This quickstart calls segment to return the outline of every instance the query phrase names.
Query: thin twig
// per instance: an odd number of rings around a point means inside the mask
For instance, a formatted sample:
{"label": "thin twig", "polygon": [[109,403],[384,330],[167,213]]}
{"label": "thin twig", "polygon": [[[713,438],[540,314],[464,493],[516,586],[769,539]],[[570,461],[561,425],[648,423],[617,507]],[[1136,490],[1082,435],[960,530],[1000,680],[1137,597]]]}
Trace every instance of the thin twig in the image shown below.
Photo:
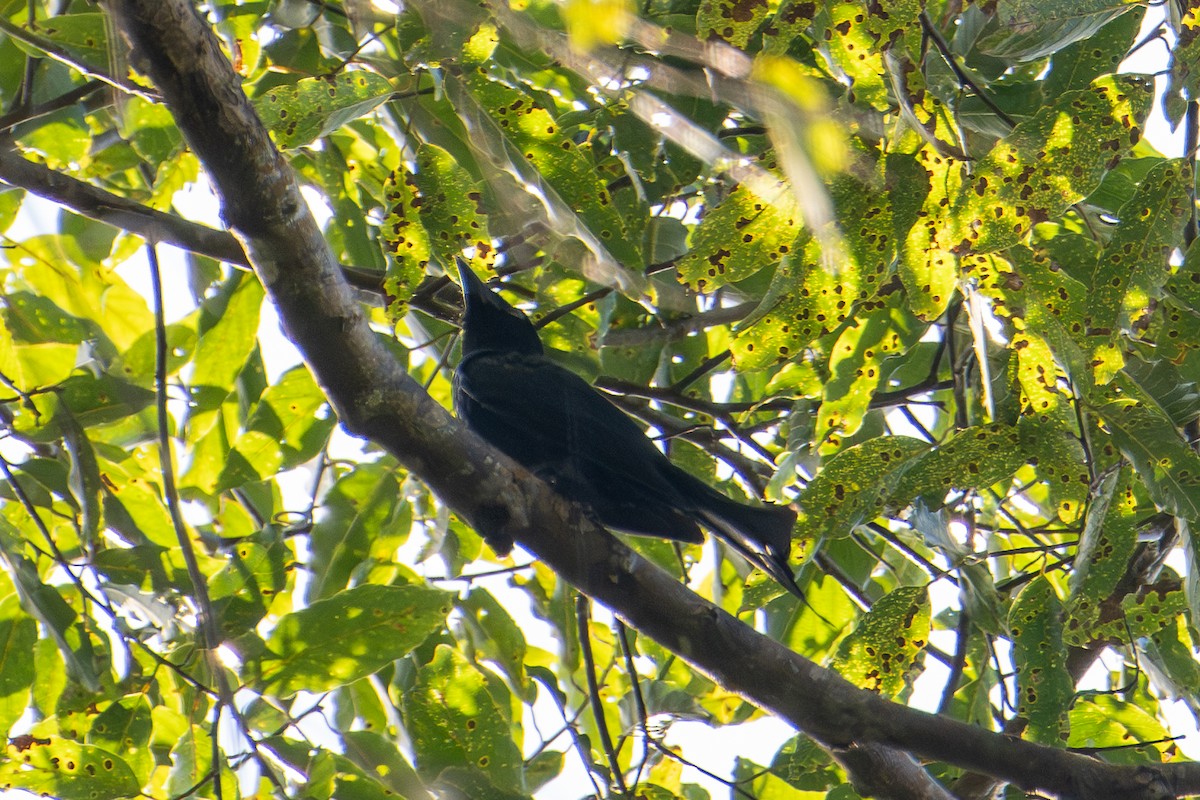
{"label": "thin twig", "polygon": [[596,674],[595,663],[588,628],[590,617],[588,597],[579,593],[576,598],[576,608],[580,642],[591,705],[601,745],[610,766],[611,779],[622,797],[629,797],[629,792],[607,727]]}

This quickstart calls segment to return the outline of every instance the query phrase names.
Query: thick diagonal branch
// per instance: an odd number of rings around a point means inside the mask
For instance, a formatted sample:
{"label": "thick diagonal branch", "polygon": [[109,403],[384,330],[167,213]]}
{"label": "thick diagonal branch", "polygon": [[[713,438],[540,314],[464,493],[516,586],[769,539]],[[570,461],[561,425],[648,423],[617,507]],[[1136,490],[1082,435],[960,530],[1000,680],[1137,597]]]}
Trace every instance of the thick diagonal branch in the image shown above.
{"label": "thick diagonal branch", "polygon": [[292,172],[272,144],[213,35],[188,0],[108,0],[119,28],[134,46],[133,63],[153,80],[222,198],[225,217],[278,308],[287,334],[298,346],[349,431],[382,444],[448,504],[482,530],[503,530],[577,587],[713,679],[836,750],[853,751],[880,745],[991,774],[1026,788],[1088,798],[1162,798],[1200,791],[1200,764],[1118,766],[999,735],[971,725],[909,709],[862,690],[756,631],[700,598],[594,524],[574,506],[466,430],[412,380],[373,333],[302,199]]}

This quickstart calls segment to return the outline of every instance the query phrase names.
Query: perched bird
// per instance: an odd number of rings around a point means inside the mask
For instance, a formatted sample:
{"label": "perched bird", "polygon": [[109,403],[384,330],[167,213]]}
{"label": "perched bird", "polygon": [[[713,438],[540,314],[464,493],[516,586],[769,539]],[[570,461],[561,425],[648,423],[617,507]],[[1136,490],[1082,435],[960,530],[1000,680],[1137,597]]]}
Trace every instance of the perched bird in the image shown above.
{"label": "perched bird", "polygon": [[601,524],[620,531],[693,543],[702,542],[701,525],[802,599],[788,564],[795,511],[780,505],[754,506],[734,501],[672,463],[632,419],[577,375],[546,358],[536,330],[526,316],[489,289],[461,259],[458,263],[464,299],[462,358],[454,376],[454,403],[458,416],[477,434],[551,485],[560,495],[589,507]]}

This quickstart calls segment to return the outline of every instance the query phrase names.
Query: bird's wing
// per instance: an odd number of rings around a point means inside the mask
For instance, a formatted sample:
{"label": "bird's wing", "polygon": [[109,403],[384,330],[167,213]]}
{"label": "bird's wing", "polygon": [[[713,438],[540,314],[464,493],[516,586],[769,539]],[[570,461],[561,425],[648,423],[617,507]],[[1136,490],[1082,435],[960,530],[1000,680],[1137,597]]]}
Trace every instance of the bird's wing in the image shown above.
{"label": "bird's wing", "polygon": [[663,480],[658,475],[659,462],[666,458],[652,443],[638,425],[579,376],[543,358],[509,354],[482,353],[468,357],[459,366],[457,378],[460,412],[473,428],[531,470],[575,457],[601,465],[624,465],[634,479],[653,482]]}

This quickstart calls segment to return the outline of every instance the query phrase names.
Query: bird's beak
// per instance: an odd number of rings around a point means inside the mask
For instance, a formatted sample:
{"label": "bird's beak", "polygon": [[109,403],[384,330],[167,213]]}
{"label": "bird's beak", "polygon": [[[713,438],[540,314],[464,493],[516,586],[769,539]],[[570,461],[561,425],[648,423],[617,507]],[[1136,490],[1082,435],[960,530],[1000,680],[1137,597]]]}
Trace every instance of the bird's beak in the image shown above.
{"label": "bird's beak", "polygon": [[456,262],[460,277],[460,283],[464,298],[464,312],[468,306],[485,301],[491,292],[483,281],[478,277],[464,260],[456,257]]}

